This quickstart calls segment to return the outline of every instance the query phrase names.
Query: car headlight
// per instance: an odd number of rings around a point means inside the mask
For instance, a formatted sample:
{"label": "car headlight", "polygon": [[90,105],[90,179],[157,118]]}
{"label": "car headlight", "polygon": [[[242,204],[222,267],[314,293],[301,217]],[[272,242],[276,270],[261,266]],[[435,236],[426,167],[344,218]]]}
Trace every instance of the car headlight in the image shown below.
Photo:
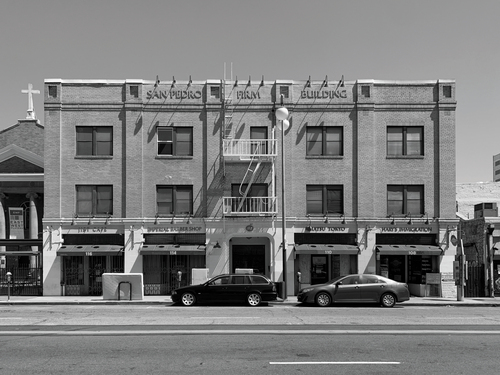
{"label": "car headlight", "polygon": [[306,293],[311,291],[315,288],[307,288],[302,290],[298,293]]}

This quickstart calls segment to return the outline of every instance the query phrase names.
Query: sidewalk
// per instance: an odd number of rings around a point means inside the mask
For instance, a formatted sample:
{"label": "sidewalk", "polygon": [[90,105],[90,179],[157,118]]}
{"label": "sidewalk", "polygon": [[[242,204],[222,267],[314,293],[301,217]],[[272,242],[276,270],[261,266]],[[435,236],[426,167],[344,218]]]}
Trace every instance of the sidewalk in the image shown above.
{"label": "sidewalk", "polygon": [[[114,305],[121,304],[125,305],[136,304],[154,305],[155,304],[172,304],[171,296],[144,296],[144,300],[103,300],[103,298],[98,296],[11,296],[9,301],[5,294],[0,297],[0,306],[9,305],[76,305],[80,304],[93,305]],[[428,297],[413,297],[408,301],[397,305],[406,306],[446,306],[461,307],[459,306],[470,307],[476,306],[485,307],[500,307],[500,297],[493,298],[489,297],[479,298],[464,298],[464,301],[460,301],[450,298]],[[298,305],[296,296],[290,296],[284,301],[279,299],[268,304],[272,306],[287,305],[293,306]]]}

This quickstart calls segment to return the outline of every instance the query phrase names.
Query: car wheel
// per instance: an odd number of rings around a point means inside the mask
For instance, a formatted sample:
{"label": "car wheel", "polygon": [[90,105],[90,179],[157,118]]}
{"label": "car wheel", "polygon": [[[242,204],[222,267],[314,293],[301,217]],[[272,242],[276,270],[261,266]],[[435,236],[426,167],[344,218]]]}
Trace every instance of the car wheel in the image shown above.
{"label": "car wheel", "polygon": [[393,307],[396,303],[396,298],[394,294],[390,293],[386,293],[382,295],[381,299],[381,303],[383,307]]}
{"label": "car wheel", "polygon": [[250,293],[247,297],[247,302],[249,306],[255,307],[261,304],[262,299],[259,293]]}
{"label": "car wheel", "polygon": [[191,306],[195,304],[196,303],[196,299],[195,295],[190,292],[187,292],[183,294],[181,298],[181,303],[185,306]]}
{"label": "car wheel", "polygon": [[325,292],[320,292],[320,293],[316,295],[315,301],[317,306],[322,307],[326,307],[330,305],[331,303],[331,298],[329,294]]}

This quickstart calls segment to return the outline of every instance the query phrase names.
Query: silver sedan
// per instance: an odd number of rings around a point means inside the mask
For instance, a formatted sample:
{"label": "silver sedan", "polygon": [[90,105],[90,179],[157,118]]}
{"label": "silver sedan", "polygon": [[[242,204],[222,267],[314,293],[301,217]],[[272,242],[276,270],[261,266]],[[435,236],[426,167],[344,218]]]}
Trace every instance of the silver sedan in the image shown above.
{"label": "silver sedan", "polygon": [[324,284],[312,285],[300,290],[297,297],[298,301],[302,303],[310,303],[322,307],[330,306],[333,303],[379,303],[385,307],[392,307],[398,302],[408,301],[410,297],[409,289],[407,284],[395,281],[378,275],[368,274],[358,274],[338,277]]}

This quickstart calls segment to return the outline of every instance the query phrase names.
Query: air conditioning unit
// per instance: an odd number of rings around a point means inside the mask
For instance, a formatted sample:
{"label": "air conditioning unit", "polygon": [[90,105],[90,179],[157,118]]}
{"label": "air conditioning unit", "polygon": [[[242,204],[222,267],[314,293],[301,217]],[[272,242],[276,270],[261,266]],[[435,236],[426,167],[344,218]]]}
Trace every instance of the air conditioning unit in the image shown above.
{"label": "air conditioning unit", "polygon": [[491,217],[498,217],[498,210],[497,203],[482,203],[474,205],[474,218]]}

